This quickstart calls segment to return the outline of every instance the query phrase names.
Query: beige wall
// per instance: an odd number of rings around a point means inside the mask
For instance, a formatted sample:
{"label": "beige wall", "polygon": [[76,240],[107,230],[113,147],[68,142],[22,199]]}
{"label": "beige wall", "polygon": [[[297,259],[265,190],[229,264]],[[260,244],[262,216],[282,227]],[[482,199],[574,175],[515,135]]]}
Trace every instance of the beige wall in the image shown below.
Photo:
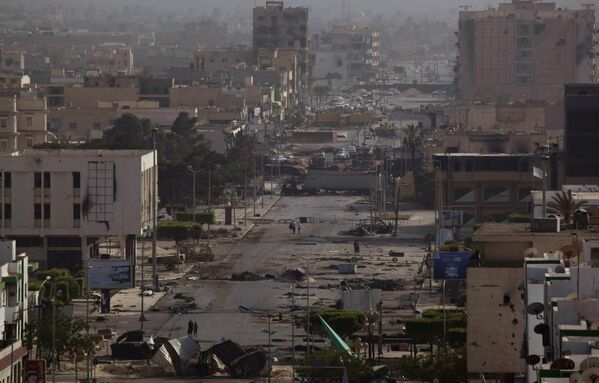
{"label": "beige wall", "polygon": [[128,101],[137,101],[139,98],[139,90],[135,88],[95,87],[91,88],[75,87],[66,87],[64,90],[64,98],[65,106],[70,107],[91,108],[95,108],[99,102],[103,101],[107,102]]}
{"label": "beige wall", "polygon": [[[525,363],[521,356],[524,328],[524,303],[522,298],[523,268],[469,268],[467,278],[467,308],[468,314],[467,337],[467,373],[523,373],[525,369]],[[510,297],[510,304],[503,305],[504,294]]]}
{"label": "beige wall", "polygon": [[192,107],[202,107],[213,106],[225,109],[242,109],[245,105],[244,97],[229,93],[225,93],[221,88],[211,88],[204,86],[190,86],[188,87],[179,87],[171,88],[169,92],[170,96],[170,106],[173,107],[185,106]]}
{"label": "beige wall", "polygon": [[113,121],[117,118],[117,112],[113,109],[81,108],[62,108],[50,110],[49,115],[50,126],[57,136],[69,137],[73,140],[79,141],[92,139],[101,137],[104,130],[111,126]]}

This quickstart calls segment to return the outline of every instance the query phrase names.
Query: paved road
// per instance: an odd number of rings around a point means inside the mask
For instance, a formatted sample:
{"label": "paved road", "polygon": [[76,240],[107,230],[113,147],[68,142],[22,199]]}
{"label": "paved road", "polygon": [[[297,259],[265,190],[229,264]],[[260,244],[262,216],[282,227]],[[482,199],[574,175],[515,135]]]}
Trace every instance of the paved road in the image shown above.
{"label": "paved road", "polygon": [[[310,293],[311,307],[325,307],[334,303],[340,296],[338,286],[343,278],[336,273],[336,264],[353,258],[353,238],[340,236],[339,232],[347,230],[361,218],[367,217],[368,211],[360,202],[363,198],[352,196],[313,196],[309,197],[283,197],[242,241],[217,241],[215,247],[216,261],[200,265],[192,275],[198,276],[200,280],[182,280],[172,287],[173,292],[194,297],[198,309],[189,313],[171,315],[166,308],[174,303],[173,294],[167,294],[157,305],[162,311],[146,313],[148,321],[144,324],[146,332],[158,336],[171,337],[185,335],[188,320],[198,321],[199,327],[198,339],[204,349],[223,339],[231,339],[245,346],[267,346],[268,337],[266,312],[274,313],[275,317],[271,324],[272,341],[275,354],[282,358],[289,357],[291,330],[289,309],[291,305],[290,284],[269,280],[238,282],[229,280],[231,274],[247,271],[261,275],[268,273],[278,275],[287,267],[306,266],[306,261],[299,258],[309,259],[315,280]],[[416,273],[414,264],[390,265],[388,259],[378,260],[382,247],[408,246],[406,252],[418,258],[422,251],[419,247],[393,238],[364,238],[363,254],[370,254],[371,264],[365,265],[358,278],[378,278],[385,273],[391,273],[394,278],[402,277],[411,278]],[[119,333],[138,326],[138,314],[122,314],[108,318],[107,323],[98,325],[115,327]],[[432,215],[428,212],[413,212],[421,218],[414,219],[411,227],[401,226],[408,236],[422,238],[422,233],[428,229]],[[311,217],[313,223],[302,224],[301,234],[291,234],[284,220],[301,217]],[[295,291],[296,304],[305,305],[307,299],[305,284],[300,284]],[[296,329],[296,344],[303,344],[305,339],[302,329]],[[239,305],[254,309],[256,313],[240,313]],[[283,313],[283,321],[278,321],[278,313]],[[353,209],[346,208],[353,204]]]}

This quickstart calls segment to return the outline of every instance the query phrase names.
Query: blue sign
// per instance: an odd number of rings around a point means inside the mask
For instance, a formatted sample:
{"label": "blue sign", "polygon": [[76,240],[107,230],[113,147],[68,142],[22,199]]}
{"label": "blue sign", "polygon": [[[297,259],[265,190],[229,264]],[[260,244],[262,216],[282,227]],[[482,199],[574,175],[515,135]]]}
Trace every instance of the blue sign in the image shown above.
{"label": "blue sign", "polygon": [[471,254],[467,251],[461,251],[459,252],[439,252],[434,259],[434,278],[437,280],[453,280],[466,279],[466,273],[468,264]]}

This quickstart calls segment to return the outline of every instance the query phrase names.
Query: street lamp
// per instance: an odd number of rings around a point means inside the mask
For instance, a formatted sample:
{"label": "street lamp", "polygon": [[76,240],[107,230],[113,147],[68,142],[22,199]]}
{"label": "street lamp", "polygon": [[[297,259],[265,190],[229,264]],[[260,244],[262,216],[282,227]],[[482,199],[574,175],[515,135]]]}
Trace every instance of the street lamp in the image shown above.
{"label": "street lamp", "polygon": [[188,166],[188,169],[192,174],[192,220],[195,224],[196,220],[195,219],[196,203],[195,199],[196,197],[196,171],[191,167],[193,166]]}
{"label": "street lamp", "polygon": [[[85,281],[86,289],[85,287],[86,295],[86,334],[89,340],[89,326],[90,328],[89,319],[89,270],[93,268],[93,267],[89,265],[89,259],[86,263],[85,272]],[[89,383],[90,380],[90,356],[87,352],[86,365],[86,378]]]}
{"label": "street lamp", "polygon": [[157,154],[156,143],[157,129],[152,129],[153,141],[153,168],[152,191],[152,220],[153,224],[152,249],[152,255],[153,289],[154,291],[158,291],[159,287],[158,281],[157,266],[157,197],[157,179],[158,173]]}
{"label": "street lamp", "polygon": [[39,337],[41,333],[41,323],[42,307],[43,307],[40,303],[40,296],[44,285],[51,280],[51,276],[47,275],[45,279],[40,285],[40,287],[38,293],[38,343],[37,348],[38,358],[39,360],[42,356],[41,343]]}
{"label": "street lamp", "polygon": [[307,265],[307,279],[306,277],[307,285],[307,298],[306,302],[307,320],[307,336],[306,345],[307,343],[306,351],[306,355],[310,354],[311,339],[310,338],[310,277],[310,260],[298,256],[292,253],[292,257],[305,261]]}

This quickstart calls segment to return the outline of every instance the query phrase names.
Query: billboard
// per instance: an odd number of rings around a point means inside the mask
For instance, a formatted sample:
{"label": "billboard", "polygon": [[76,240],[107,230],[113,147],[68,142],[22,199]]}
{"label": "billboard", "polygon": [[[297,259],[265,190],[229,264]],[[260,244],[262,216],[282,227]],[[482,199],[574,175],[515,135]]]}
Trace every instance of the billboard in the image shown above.
{"label": "billboard", "polygon": [[131,260],[94,259],[91,259],[87,261],[88,267],[87,271],[88,283],[89,288],[102,289],[121,289],[133,287],[132,277],[133,269]]}
{"label": "billboard", "polygon": [[467,251],[460,251],[456,252],[439,252],[434,259],[434,278],[437,280],[453,280],[466,279],[466,271],[471,254]]}
{"label": "billboard", "polygon": [[46,360],[28,360],[25,361],[23,381],[27,383],[46,383]]}

